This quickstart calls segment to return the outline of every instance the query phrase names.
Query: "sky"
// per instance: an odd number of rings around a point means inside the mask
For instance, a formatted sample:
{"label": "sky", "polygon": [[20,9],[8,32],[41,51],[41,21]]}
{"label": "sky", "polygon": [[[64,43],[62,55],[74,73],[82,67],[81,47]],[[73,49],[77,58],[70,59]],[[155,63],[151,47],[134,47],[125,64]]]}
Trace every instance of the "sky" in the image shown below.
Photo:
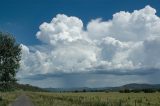
{"label": "sky", "polygon": [[13,34],[20,45],[21,43],[22,51],[22,59],[20,62],[21,66],[16,76],[20,83],[26,83],[41,87],[65,88],[78,87],[102,87],[117,86],[130,83],[160,83],[159,73],[160,75],[160,60],[159,56],[160,52],[160,8],[158,0],[123,0],[119,1],[113,0],[39,0],[1,0],[0,7],[0,31],[7,32]]}

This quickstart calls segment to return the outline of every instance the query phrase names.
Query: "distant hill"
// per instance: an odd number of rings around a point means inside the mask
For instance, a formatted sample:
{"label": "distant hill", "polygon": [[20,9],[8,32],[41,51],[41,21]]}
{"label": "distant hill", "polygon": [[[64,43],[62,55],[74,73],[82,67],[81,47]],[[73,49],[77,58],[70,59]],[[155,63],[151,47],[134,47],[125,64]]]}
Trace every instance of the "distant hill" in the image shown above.
{"label": "distant hill", "polygon": [[90,91],[98,88],[92,88],[84,87],[80,87],[78,88],[44,88],[45,90],[53,92],[62,92],[60,91],[64,92],[68,92],[77,91],[81,91],[85,90],[86,91]]}
{"label": "distant hill", "polygon": [[[113,87],[109,87],[93,88],[86,87],[72,88],[41,88],[27,84],[20,84],[16,83],[12,85],[12,88],[16,90],[30,91],[37,92],[48,92],[46,91],[51,92],[102,92],[106,91],[104,92],[111,91],[118,91],[127,89],[130,90],[140,90],[147,89],[160,90],[160,84],[140,84],[134,83],[128,84],[121,86]],[[4,89],[1,87],[0,85],[0,89]]]}
{"label": "distant hill", "polygon": [[38,92],[42,92],[47,91],[47,90],[34,86],[27,84],[19,84],[17,83],[13,85],[14,89],[18,90],[29,91]]}
{"label": "distant hill", "polygon": [[160,89],[160,84],[141,84],[131,83],[133,84],[128,84],[124,85],[121,87],[119,88],[124,89]]}
{"label": "distant hill", "polygon": [[160,89],[160,84],[144,84],[130,83],[132,84],[127,84],[122,86],[114,87],[109,87],[95,88],[82,87],[78,88],[44,88],[45,90],[53,92],[79,92],[79,91],[83,92],[92,91],[90,92],[94,91],[92,92],[107,91],[118,91],[126,89],[133,90],[149,89]]}

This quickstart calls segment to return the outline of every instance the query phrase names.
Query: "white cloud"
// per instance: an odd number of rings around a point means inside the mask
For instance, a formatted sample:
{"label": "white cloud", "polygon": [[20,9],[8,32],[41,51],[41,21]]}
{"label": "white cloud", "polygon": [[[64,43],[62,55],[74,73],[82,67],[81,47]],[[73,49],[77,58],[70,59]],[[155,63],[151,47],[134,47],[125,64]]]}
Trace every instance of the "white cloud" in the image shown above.
{"label": "white cloud", "polygon": [[108,21],[103,21],[99,19],[93,20],[87,25],[87,29],[91,38],[95,39],[99,38],[100,39],[106,36],[111,36],[121,41],[141,41],[146,39],[147,37],[152,36],[157,36],[158,33],[158,37],[160,32],[159,30],[158,30],[160,26],[160,18],[155,14],[156,12],[156,10],[149,6],[146,6],[146,7],[140,10],[135,10],[135,11],[131,13],[123,11],[116,13],[113,15],[113,19]]}
{"label": "white cloud", "polygon": [[159,49],[160,45],[160,36],[156,37],[155,37],[145,40],[144,43],[144,53],[145,59],[144,57],[144,62],[143,65],[144,63],[146,67],[153,67],[160,68],[160,57],[159,59],[160,51],[160,47]]}
{"label": "white cloud", "polygon": [[113,72],[111,71],[116,69],[117,73],[125,72],[129,73],[134,71],[134,69],[156,68],[160,69],[160,61],[159,57],[160,49],[160,18],[156,14],[156,10],[149,6],[147,6],[140,10],[136,10],[131,13],[123,11],[117,13],[113,15],[113,19],[106,21],[101,20],[103,19],[95,19],[88,23],[86,31],[82,22],[78,17],[68,16],[63,14],[59,14],[49,23],[45,22],[39,27],[40,31],[38,31],[36,35],[39,40],[43,42],[43,44],[29,47],[22,45],[22,55],[21,68],[19,73],[19,77],[23,77],[31,75],[46,74],[66,73],[87,72],[93,72],[101,70],[108,72]]}
{"label": "white cloud", "polygon": [[40,30],[36,35],[38,39],[39,39],[43,42],[53,45],[54,45],[58,42],[59,42],[63,43],[64,41],[69,42],[71,42],[79,40],[86,38],[85,37],[83,30],[83,24],[81,20],[79,18],[75,17],[69,17],[63,14],[58,14],[55,19],[54,17],[50,23],[48,23],[44,22],[39,28]]}

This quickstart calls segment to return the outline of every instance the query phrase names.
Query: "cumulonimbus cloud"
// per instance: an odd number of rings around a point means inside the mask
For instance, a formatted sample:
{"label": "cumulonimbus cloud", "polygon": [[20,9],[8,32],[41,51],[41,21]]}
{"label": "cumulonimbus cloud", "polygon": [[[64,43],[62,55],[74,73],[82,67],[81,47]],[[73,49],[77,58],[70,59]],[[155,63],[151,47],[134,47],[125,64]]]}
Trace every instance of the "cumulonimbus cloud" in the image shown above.
{"label": "cumulonimbus cloud", "polygon": [[39,30],[35,36],[44,43],[40,45],[27,46],[22,44],[22,54],[21,67],[19,73],[19,77],[22,77],[32,75],[45,74],[68,73],[77,73],[86,72],[93,73],[102,71],[108,73],[123,73],[138,73],[137,70],[140,71],[141,68],[145,74],[145,68],[147,73],[149,69],[160,69],[160,60],[159,56],[160,50],[160,18],[156,14],[156,10],[150,6],[146,6],[144,9],[136,10],[131,13],[123,11],[114,14],[111,20],[104,21],[100,19],[91,20],[87,25],[85,29],[82,20],[76,17],[72,16],[68,16],[63,14],[59,14],[55,17],[49,23],[45,22],[40,25]]}

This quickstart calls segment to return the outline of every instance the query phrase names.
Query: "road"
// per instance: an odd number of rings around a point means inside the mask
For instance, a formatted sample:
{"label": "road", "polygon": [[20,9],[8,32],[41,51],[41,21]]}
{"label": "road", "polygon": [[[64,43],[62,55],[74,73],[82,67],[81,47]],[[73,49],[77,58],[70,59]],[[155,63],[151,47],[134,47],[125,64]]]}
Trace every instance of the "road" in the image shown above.
{"label": "road", "polygon": [[34,106],[30,99],[29,98],[29,97],[24,94],[20,96],[15,100],[16,101],[12,103],[11,106]]}

